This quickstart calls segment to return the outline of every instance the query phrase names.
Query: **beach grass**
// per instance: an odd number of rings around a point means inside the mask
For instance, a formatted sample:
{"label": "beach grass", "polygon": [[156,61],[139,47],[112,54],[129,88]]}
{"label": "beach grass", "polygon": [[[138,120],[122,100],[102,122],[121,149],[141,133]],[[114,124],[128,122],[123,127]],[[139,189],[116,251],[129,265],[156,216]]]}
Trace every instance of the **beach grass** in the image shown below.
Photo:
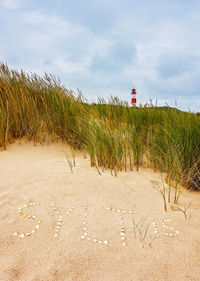
{"label": "beach grass", "polygon": [[[95,166],[101,175],[101,170],[108,169],[116,176],[120,171],[139,170],[141,166],[145,165],[167,174],[167,179],[170,183],[175,182],[175,194],[172,201],[176,204],[181,193],[180,185],[189,188],[199,190],[200,186],[199,174],[200,168],[200,119],[198,114],[182,111],[168,107],[159,108],[151,103],[143,106],[133,107],[126,102],[120,100],[116,97],[111,97],[107,100],[99,99],[97,103],[91,104],[85,99],[80,91],[76,94],[62,85],[60,80],[51,75],[45,74],[42,78],[35,74],[10,69],[5,63],[0,63],[0,149],[6,149],[7,145],[23,137],[36,143],[42,143],[50,141],[62,141],[68,143],[74,150],[79,149],[89,154],[91,166]],[[171,199],[171,189],[168,194],[168,203]]]}
{"label": "beach grass", "polygon": [[184,206],[182,207],[175,205],[174,207],[172,204],[172,210],[175,211],[179,211],[183,213],[186,220],[187,218],[187,212],[191,205],[191,200],[188,204],[184,204]]}

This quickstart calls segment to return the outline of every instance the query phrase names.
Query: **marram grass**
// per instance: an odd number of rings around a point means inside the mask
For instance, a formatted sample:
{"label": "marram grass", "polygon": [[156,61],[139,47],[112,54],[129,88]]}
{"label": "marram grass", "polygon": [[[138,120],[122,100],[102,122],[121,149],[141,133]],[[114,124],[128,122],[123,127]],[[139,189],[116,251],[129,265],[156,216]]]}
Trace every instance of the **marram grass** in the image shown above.
{"label": "marram grass", "polygon": [[[69,144],[75,149],[80,149],[85,151],[90,155],[91,165],[96,166],[100,174],[100,169],[110,169],[115,176],[120,171],[138,169],[144,164],[162,172],[167,173],[169,182],[176,182],[194,189],[200,189],[200,119],[198,114],[188,113],[167,107],[159,108],[152,105],[140,107],[132,107],[115,97],[111,97],[107,102],[100,98],[96,104],[88,104],[81,94],[75,95],[72,91],[65,88],[58,79],[51,75],[46,74],[42,78],[33,73],[27,73],[9,69],[3,62],[0,66],[0,149],[6,149],[7,145],[15,140],[24,137],[37,143],[60,140]],[[175,202],[178,200],[178,190]]]}

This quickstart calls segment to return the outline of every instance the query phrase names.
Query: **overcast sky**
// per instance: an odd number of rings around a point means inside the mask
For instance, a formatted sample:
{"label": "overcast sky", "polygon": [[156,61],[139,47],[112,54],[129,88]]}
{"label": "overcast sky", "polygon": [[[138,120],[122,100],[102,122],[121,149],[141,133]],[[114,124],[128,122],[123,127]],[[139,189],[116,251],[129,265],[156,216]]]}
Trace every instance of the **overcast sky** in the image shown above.
{"label": "overcast sky", "polygon": [[117,96],[124,100],[131,101],[131,88],[136,87],[138,103],[146,103],[150,98],[158,101],[158,105],[168,104],[173,107],[177,101],[177,107],[185,110],[200,111],[200,0],[73,0],[0,0],[0,61],[6,62],[9,67],[34,72],[42,76],[46,72],[59,76],[65,87],[73,90],[80,89],[85,97],[94,101],[98,97]]}

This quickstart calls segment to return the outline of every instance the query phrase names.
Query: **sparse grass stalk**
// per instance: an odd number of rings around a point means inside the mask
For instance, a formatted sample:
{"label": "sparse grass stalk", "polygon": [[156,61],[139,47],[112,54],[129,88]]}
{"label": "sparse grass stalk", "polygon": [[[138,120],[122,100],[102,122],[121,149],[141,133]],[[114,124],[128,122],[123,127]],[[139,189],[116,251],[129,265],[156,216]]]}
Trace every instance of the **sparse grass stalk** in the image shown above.
{"label": "sparse grass stalk", "polygon": [[66,153],[68,152],[64,152],[66,158],[70,168],[71,173],[73,174],[73,164],[68,154]]}
{"label": "sparse grass stalk", "polygon": [[176,205],[177,206],[173,206],[175,207],[171,210],[175,211],[179,211],[183,213],[186,220],[187,218],[187,211],[190,207],[191,206],[191,202],[188,204],[184,204],[183,208],[180,207]]}
{"label": "sparse grass stalk", "polygon": [[149,225],[145,226],[144,225],[145,222],[147,218],[143,218],[137,222],[136,221],[134,217],[134,214],[133,217],[133,227],[135,239],[137,238],[137,232],[139,237],[139,238],[143,245],[144,248],[144,241],[147,236],[148,231],[149,229]]}
{"label": "sparse grass stalk", "polygon": [[71,152],[73,164],[73,167],[77,166],[76,165],[76,160],[75,162],[76,154],[75,150],[72,146],[71,148]]}
{"label": "sparse grass stalk", "polygon": [[164,207],[165,212],[167,212],[167,204],[166,195],[167,191],[164,181],[162,174],[161,173],[162,182],[162,186],[160,186],[160,185],[156,183],[156,187],[155,185],[156,188],[160,193],[163,199]]}

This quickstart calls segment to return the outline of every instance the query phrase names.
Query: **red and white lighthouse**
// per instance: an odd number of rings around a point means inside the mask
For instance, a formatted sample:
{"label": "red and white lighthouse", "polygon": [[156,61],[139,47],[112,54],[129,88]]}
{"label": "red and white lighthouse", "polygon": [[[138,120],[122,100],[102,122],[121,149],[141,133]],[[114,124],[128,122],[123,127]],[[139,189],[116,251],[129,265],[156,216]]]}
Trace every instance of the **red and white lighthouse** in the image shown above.
{"label": "red and white lighthouse", "polygon": [[133,87],[131,95],[132,94],[133,95],[131,101],[132,105],[136,105],[136,89],[134,88]]}

